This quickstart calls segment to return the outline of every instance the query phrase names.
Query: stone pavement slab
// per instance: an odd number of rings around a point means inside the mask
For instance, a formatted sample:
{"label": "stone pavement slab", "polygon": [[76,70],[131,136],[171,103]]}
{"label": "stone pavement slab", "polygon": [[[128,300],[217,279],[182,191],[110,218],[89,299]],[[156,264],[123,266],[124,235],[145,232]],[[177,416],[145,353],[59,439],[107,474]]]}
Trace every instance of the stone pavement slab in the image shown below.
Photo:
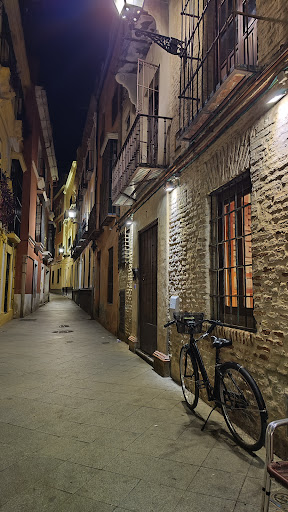
{"label": "stone pavement slab", "polygon": [[[204,432],[200,430],[210,408],[201,401],[194,414],[185,407],[180,387],[170,379],[163,379],[144,361],[128,350],[128,346],[117,339],[66,297],[51,296],[51,302],[24,319],[16,319],[0,328],[0,512],[186,512],[256,512],[260,507],[264,450],[252,457],[236,445],[227,430],[220,414],[214,412]],[[270,511],[280,510],[272,505]]]}

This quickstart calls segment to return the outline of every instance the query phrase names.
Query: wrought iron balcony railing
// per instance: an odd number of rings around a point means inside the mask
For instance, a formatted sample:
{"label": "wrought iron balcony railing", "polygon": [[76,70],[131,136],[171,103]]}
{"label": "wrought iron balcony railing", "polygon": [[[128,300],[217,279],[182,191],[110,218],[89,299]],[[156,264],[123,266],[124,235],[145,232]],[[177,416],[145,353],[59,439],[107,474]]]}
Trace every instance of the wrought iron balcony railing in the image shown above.
{"label": "wrought iron balcony railing", "polygon": [[180,79],[180,134],[181,138],[190,140],[197,131],[231,93],[241,87],[247,77],[257,70],[257,21],[254,17],[256,10],[256,0],[209,0],[203,4],[197,0],[187,0],[182,13],[182,31],[185,42],[186,56],[183,60]]}
{"label": "wrought iron balcony railing", "polygon": [[171,118],[150,115],[138,114],[129,133],[118,157],[112,173],[112,201],[113,205],[130,205],[134,203],[137,198],[139,193],[151,180],[155,180],[168,165],[167,152],[167,148],[168,128],[171,122]]}
{"label": "wrought iron balcony railing", "polygon": [[71,250],[71,254],[74,259],[77,259],[81,253],[91,240],[95,240],[100,232],[96,225],[96,203],[92,209],[89,216],[88,223],[85,218],[80,225],[73,243]]}

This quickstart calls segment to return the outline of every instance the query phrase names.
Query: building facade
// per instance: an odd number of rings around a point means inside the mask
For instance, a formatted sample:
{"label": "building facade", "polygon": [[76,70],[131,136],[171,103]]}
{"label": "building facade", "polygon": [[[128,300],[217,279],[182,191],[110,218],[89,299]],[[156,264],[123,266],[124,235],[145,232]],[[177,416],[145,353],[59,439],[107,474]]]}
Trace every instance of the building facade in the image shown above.
{"label": "building facade", "polygon": [[[284,19],[285,3],[271,4],[260,2],[236,2],[234,9],[229,1],[208,0],[201,4],[195,0],[163,2],[145,0],[143,10],[130,8],[134,30],[127,24],[115,80],[128,92],[122,103],[122,145],[112,175],[112,203],[129,209],[119,220],[123,259],[119,269],[119,285],[122,304],[119,326],[126,337],[137,340],[140,350],[151,356],[156,349],[170,356],[172,378],[179,380],[179,354],[182,344],[180,336],[171,329],[168,335],[162,326],[169,317],[170,296],[179,296],[181,311],[203,311],[206,317],[220,319],[225,325],[218,333],[233,340],[233,347],[225,352],[225,358],[238,360],[251,371],[263,392],[271,419],[287,415],[287,330],[285,248],[287,232],[286,220],[287,128],[287,57],[288,27]],[[162,46],[171,51],[171,55],[140,31],[146,29],[175,38],[173,42],[162,39]],[[208,344],[205,348],[205,360],[212,373],[214,355]],[[132,128],[125,139],[125,129],[132,114]],[[127,229],[127,220],[134,222]]]}
{"label": "building facade", "polygon": [[30,313],[49,300],[49,291],[50,273],[49,264],[54,253],[54,230],[52,206],[53,202],[53,187],[58,179],[58,173],[54,150],[53,141],[46,94],[44,88],[31,85],[25,99],[27,122],[29,129],[28,135],[24,140],[24,158],[27,169],[23,177],[22,216],[20,234],[21,241],[18,246],[17,253],[15,289],[15,317],[24,316]]}
{"label": "building facade", "polygon": [[[170,357],[172,378],[179,382],[179,353],[184,340],[172,329],[167,331],[162,327],[170,316],[170,297],[178,295],[181,311],[203,311],[206,317],[222,320],[224,327],[218,329],[218,335],[232,339],[233,347],[225,350],[224,358],[238,360],[251,371],[263,393],[271,419],[287,416],[287,292],[286,251],[287,237],[288,96],[288,27],[285,18],[285,2],[272,3],[253,1],[204,0],[145,1],[143,7],[127,2],[121,18],[113,26],[108,55],[87,121],[77,170],[79,223],[90,210],[88,234],[80,230],[74,244],[73,256],[76,265],[75,300],[81,305],[80,296],[89,293],[89,312],[107,328],[151,361],[156,350]],[[93,145],[95,149],[93,173],[95,218],[88,206],[91,191],[85,180],[89,150]],[[205,362],[211,373],[214,367],[214,354],[208,343],[203,347]],[[288,443],[282,436],[282,452]]]}
{"label": "building facade", "polygon": [[72,297],[72,293],[74,281],[73,272],[73,260],[71,256],[72,245],[77,231],[75,180],[77,166],[76,161],[73,161],[71,168],[65,183],[55,195],[54,200],[54,205],[55,249],[55,253],[53,261],[51,264],[50,275],[50,290],[54,293],[63,293]]}
{"label": "building facade", "polygon": [[53,233],[51,229],[52,217],[53,185],[58,179],[57,167],[54,152],[52,134],[45,91],[32,83],[24,39],[21,14],[18,1],[0,1],[1,68],[0,72],[1,94],[0,137],[1,142],[0,233],[0,324],[12,318],[26,315],[49,299],[49,274],[48,261],[54,250]]}
{"label": "building facade", "polygon": [[32,85],[24,38],[19,4],[17,0],[0,2],[1,69],[0,74],[1,99],[0,132],[1,156],[0,219],[0,325],[15,316],[22,316],[34,310],[40,304],[48,300],[49,292],[49,270],[46,264],[54,245],[53,238],[48,236],[49,226],[49,216],[52,208],[53,192],[53,184],[58,178],[46,97],[44,89]]}
{"label": "building facade", "polygon": [[99,221],[96,212],[99,211],[97,203],[97,190],[98,178],[96,162],[96,125],[97,121],[96,108],[96,99],[94,94],[91,98],[86,121],[83,133],[82,142],[77,155],[77,170],[75,179],[77,222],[77,232],[74,238],[71,252],[74,262],[73,285],[73,300],[91,315],[93,315],[94,283],[96,238],[99,228]]}

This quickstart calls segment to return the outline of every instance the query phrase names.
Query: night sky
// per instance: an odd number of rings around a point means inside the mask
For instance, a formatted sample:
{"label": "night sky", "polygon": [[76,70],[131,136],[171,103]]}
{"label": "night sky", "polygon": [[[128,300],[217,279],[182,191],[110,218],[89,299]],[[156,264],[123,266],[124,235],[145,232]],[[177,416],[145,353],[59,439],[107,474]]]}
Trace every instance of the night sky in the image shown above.
{"label": "night sky", "polygon": [[81,138],[90,98],[106,52],[111,16],[116,15],[112,0],[24,0],[20,1],[23,15],[25,35],[28,52],[32,57],[31,62],[34,82],[45,87],[47,94],[60,181],[69,171],[72,162],[76,157],[76,151],[81,142]]}

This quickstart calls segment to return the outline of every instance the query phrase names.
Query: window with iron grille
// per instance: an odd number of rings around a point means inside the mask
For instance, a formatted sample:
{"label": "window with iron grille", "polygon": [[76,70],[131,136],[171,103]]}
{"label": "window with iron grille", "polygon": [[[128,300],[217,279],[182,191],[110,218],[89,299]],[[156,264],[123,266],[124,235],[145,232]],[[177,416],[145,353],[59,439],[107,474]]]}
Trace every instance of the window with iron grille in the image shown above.
{"label": "window with iron grille", "polygon": [[88,271],[88,288],[90,288],[91,284],[91,249],[89,249],[89,256]]}
{"label": "window with iron grille", "polygon": [[129,261],[129,240],[130,230],[125,229],[125,230],[119,234],[118,245],[118,268],[124,268]]}
{"label": "window with iron grille", "polygon": [[118,97],[119,95],[118,90],[118,86],[117,84],[112,100],[112,124],[113,126],[115,122],[118,114],[118,102],[119,104]]}
{"label": "window with iron grille", "polygon": [[108,252],[108,278],[107,297],[107,302],[112,304],[113,302],[113,247],[111,247]]}
{"label": "window with iron grille", "polygon": [[13,221],[9,227],[9,230],[14,232],[20,238],[21,219],[22,211],[22,194],[23,176],[23,172],[19,160],[12,159],[11,168],[11,172],[12,186],[15,203],[14,217]]}
{"label": "window with iron grille", "polygon": [[249,174],[245,173],[242,177],[232,181],[224,187],[215,192],[211,196],[211,286],[212,311],[213,317],[231,326],[240,327],[248,329],[256,329],[253,314],[252,253],[251,228],[251,183]]}
{"label": "window with iron grille", "polygon": [[185,43],[187,58],[183,59],[180,78],[180,126],[182,130],[200,113],[207,102],[218,90],[220,85],[225,82],[231,73],[237,68],[247,72],[247,77],[257,69],[257,20],[253,17],[256,13],[256,0],[182,0],[182,39]]}
{"label": "window with iron grille", "polygon": [[40,200],[36,207],[36,215],[35,234],[35,241],[38,242],[42,242],[43,235],[42,228],[42,222],[43,208],[41,203]]}
{"label": "window with iron grille", "polygon": [[106,146],[102,159],[102,181],[100,191],[100,221],[101,225],[105,224],[110,215],[119,215],[119,207],[114,206],[112,203],[112,176],[113,168],[117,158],[117,147],[118,141],[115,139],[109,139]]}

